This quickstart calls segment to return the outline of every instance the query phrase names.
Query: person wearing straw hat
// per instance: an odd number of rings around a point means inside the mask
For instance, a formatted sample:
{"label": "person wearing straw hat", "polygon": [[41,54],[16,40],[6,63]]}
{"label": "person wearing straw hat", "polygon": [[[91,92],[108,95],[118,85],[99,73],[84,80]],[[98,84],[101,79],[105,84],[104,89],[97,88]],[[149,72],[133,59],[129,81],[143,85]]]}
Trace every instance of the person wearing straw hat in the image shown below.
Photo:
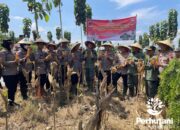
{"label": "person wearing straw hat", "polygon": [[84,62],[85,71],[85,75],[88,88],[89,91],[90,89],[91,93],[94,89],[93,87],[95,72],[95,64],[97,60],[97,54],[95,50],[94,50],[96,46],[94,42],[92,41],[87,41],[85,42],[86,48],[87,49],[83,52],[83,56],[85,63]]}
{"label": "person wearing straw hat", "polygon": [[43,98],[45,95],[44,85],[46,84],[48,79],[47,70],[47,65],[46,63],[52,58],[51,55],[49,55],[43,50],[45,45],[48,44],[45,41],[40,38],[36,40],[35,43],[37,45],[37,49],[35,53],[34,52],[35,68],[35,73],[37,78],[38,76],[40,83],[39,85],[41,86],[37,86],[37,88],[36,92],[37,98]]}
{"label": "person wearing straw hat", "polygon": [[174,52],[175,53],[175,57],[176,59],[180,59],[180,48],[176,48]]}
{"label": "person wearing straw hat", "polygon": [[122,96],[123,94],[123,99],[125,99],[125,97],[127,94],[128,87],[127,84],[127,60],[128,58],[131,54],[131,49],[127,46],[123,45],[119,45],[118,47],[117,45],[118,52],[115,59],[116,70],[117,71],[113,73],[113,84],[115,88],[116,86],[116,92],[117,90],[117,81],[118,81],[121,76],[123,80],[123,91]]}
{"label": "person wearing straw hat", "polygon": [[167,65],[168,65],[169,61],[173,59],[174,57],[172,42],[171,41],[169,37],[168,39],[161,41],[157,41],[156,44],[160,47],[161,51],[159,54],[159,59],[158,57],[159,61],[159,67],[160,65],[159,69],[161,73]]}
{"label": "person wearing straw hat", "polygon": [[[47,51],[46,52],[50,57],[48,61],[46,61],[47,69],[47,73],[50,74],[51,74],[52,69],[51,71],[51,65],[53,62],[57,64],[58,66],[58,59],[56,51],[57,47],[57,46],[54,41],[52,41],[48,43],[47,42],[46,47]],[[50,88],[50,85],[49,78],[46,83],[46,88],[49,92],[54,88]],[[57,79],[58,74],[56,73],[55,73],[52,75],[56,77],[53,78]],[[53,69],[55,69],[54,67]]]}
{"label": "person wearing straw hat", "polygon": [[99,63],[100,61],[102,71],[99,71],[98,78],[101,82],[103,79],[103,74],[105,73],[107,76],[107,85],[108,87],[111,82],[111,66],[113,65],[114,55],[113,51],[112,49],[114,48],[112,44],[108,43],[104,43],[104,44],[100,46],[104,47],[104,53],[103,55],[99,55],[98,58]]}
{"label": "person wearing straw hat", "polygon": [[143,81],[141,79],[142,75],[141,74],[140,76],[141,72],[139,72],[140,68],[142,68],[144,63],[145,56],[142,51],[142,46],[138,43],[137,42],[131,45],[130,46],[132,50],[133,58],[135,63],[134,70],[134,75],[133,73],[134,81],[133,79],[135,86],[135,95],[139,94],[138,93],[138,90],[141,89],[137,87],[139,86],[140,88],[141,82],[139,81]]}
{"label": "person wearing straw hat", "polygon": [[[19,71],[18,75],[20,87],[20,89],[23,100],[27,100],[28,98],[28,94],[27,96],[28,89],[27,82],[30,82],[31,81],[33,66],[32,59],[33,61],[32,50],[30,47],[30,45],[33,43],[30,41],[26,38],[25,38],[21,40],[17,43],[20,45],[20,49],[15,53],[17,54],[19,58],[19,62],[18,71]],[[28,76],[25,76],[28,74],[29,79],[28,77],[28,79],[25,78]],[[26,74],[26,71],[28,71],[28,73]]]}
{"label": "person wearing straw hat", "polygon": [[67,66],[69,65],[70,55],[70,48],[68,46],[69,42],[70,43],[67,39],[63,38],[61,39],[60,39],[57,50],[58,61],[59,61],[60,66],[59,70],[60,68],[60,79],[59,77],[60,82],[59,80],[60,85],[64,85],[64,82],[67,78]]}
{"label": "person wearing straw hat", "polygon": [[3,40],[3,42],[2,44],[3,50],[0,51],[0,58],[2,66],[2,73],[3,79],[8,90],[8,105],[10,106],[19,105],[13,101],[15,101],[15,94],[17,89],[18,79],[18,69],[17,71],[19,59],[18,58],[12,50],[14,45],[14,43],[10,40]]}
{"label": "person wearing straw hat", "polygon": [[82,53],[79,49],[79,48],[81,44],[80,42],[76,42],[72,47],[71,49],[70,68],[72,69],[71,80],[71,86],[72,84],[70,91],[73,95],[77,95],[77,88],[78,82],[80,83],[82,76],[81,78],[82,68],[82,64],[83,58]]}
{"label": "person wearing straw hat", "polygon": [[146,48],[146,55],[145,66],[144,71],[145,69],[145,82],[146,96],[149,98],[154,98],[157,93],[159,78],[158,79],[159,73],[159,69],[157,63],[157,55],[156,57],[155,52],[156,48],[153,46],[149,46],[151,47]]}
{"label": "person wearing straw hat", "polygon": [[129,46],[131,47],[133,56],[137,59],[143,59],[143,61],[145,57],[143,53],[142,52],[142,46],[138,43],[137,42]]}

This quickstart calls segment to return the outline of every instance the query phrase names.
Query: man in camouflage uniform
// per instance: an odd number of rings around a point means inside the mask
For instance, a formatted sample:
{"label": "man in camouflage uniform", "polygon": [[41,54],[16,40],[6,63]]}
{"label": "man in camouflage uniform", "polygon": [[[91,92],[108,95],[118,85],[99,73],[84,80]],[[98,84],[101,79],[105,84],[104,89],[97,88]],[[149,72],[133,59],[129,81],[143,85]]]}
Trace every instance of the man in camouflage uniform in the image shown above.
{"label": "man in camouflage uniform", "polygon": [[104,47],[104,51],[103,54],[99,54],[98,56],[98,60],[101,67],[101,71],[99,71],[98,78],[101,82],[103,79],[103,74],[105,73],[107,76],[107,87],[111,82],[111,68],[113,64],[114,56],[113,50],[112,49],[114,48],[112,44],[108,43],[106,43],[100,46]]}
{"label": "man in camouflage uniform", "polygon": [[18,75],[20,86],[20,88],[21,94],[24,100],[28,99],[28,94],[27,96],[28,88],[27,83],[30,83],[31,81],[31,79],[33,67],[32,59],[33,61],[33,56],[30,51],[31,51],[31,48],[29,47],[32,43],[27,39],[25,38],[20,41],[17,43],[21,46],[20,47],[19,51],[16,52],[16,56],[17,54],[19,58],[19,62],[18,71],[19,71]]}
{"label": "man in camouflage uniform", "polygon": [[133,79],[134,77],[133,81],[135,85],[135,95],[139,94],[138,93],[138,89],[141,89],[139,88],[137,87],[140,86],[141,83],[139,82],[138,84],[138,81],[142,80],[138,77],[138,74],[142,73],[137,71],[139,71],[139,67],[140,68],[142,67],[144,63],[144,59],[145,57],[142,51],[142,47],[139,43],[135,43],[130,46],[132,49],[133,61],[135,64],[133,66],[134,69],[133,72],[134,70],[133,75]]}
{"label": "man in camouflage uniform", "polygon": [[95,63],[97,60],[97,55],[95,50],[94,50],[96,46],[94,42],[90,41],[86,41],[85,44],[87,48],[83,53],[85,64],[84,63],[85,69],[85,75],[88,88],[90,91],[93,91],[93,87],[95,72]]}
{"label": "man in camouflage uniform", "polygon": [[153,46],[151,46],[146,49],[147,56],[145,62],[145,78],[146,90],[146,94],[148,98],[154,98],[157,93],[159,78],[158,79],[159,73],[159,71],[157,63],[158,62],[157,60],[157,56],[155,56],[155,52],[156,48]]}
{"label": "man in camouflage uniform", "polygon": [[64,39],[60,39],[59,43],[59,47],[57,49],[57,53],[59,64],[59,68],[60,66],[59,71],[60,69],[59,76],[60,78],[59,79],[60,85],[64,85],[64,83],[67,78],[67,66],[69,65],[70,57],[70,48],[68,47],[69,41],[67,39],[63,38]]}

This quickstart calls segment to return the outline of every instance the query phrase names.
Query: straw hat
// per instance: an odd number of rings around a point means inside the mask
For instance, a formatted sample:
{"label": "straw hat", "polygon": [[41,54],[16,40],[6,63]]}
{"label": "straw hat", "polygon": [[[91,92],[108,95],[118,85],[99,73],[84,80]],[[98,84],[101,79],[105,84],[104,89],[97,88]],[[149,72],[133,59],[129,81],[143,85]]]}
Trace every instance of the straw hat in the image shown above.
{"label": "straw hat", "polygon": [[160,45],[160,44],[163,45],[167,46],[171,48],[173,48],[172,43],[169,37],[168,39],[161,41],[157,41],[157,44]]}
{"label": "straw hat", "polygon": [[100,46],[109,47],[113,48],[114,47],[111,43],[107,42],[103,44]]}
{"label": "straw hat", "polygon": [[32,43],[32,41],[30,41],[26,38],[24,38],[18,42],[18,44],[22,44],[31,45]]}
{"label": "straw hat", "polygon": [[71,49],[71,51],[72,53],[78,50],[81,44],[82,43],[76,42],[75,44]]}
{"label": "straw hat", "polygon": [[92,41],[85,41],[85,45],[88,46],[88,44],[92,44],[94,49],[96,46],[94,42]]}
{"label": "straw hat", "polygon": [[142,49],[142,46],[137,42],[129,46],[131,47],[138,48],[138,49]]}
{"label": "straw hat", "polygon": [[50,41],[52,42],[47,43],[47,46],[52,46],[56,48],[58,46],[54,43],[56,42]]}
{"label": "straw hat", "polygon": [[69,41],[65,38],[61,38],[59,41],[59,43],[69,43]]}
{"label": "straw hat", "polygon": [[119,45],[118,44],[117,49],[121,49],[124,48],[130,51],[131,50],[128,46],[124,45]]}
{"label": "straw hat", "polygon": [[39,44],[37,43],[40,43],[46,44],[46,42],[40,38],[38,39],[33,43]]}

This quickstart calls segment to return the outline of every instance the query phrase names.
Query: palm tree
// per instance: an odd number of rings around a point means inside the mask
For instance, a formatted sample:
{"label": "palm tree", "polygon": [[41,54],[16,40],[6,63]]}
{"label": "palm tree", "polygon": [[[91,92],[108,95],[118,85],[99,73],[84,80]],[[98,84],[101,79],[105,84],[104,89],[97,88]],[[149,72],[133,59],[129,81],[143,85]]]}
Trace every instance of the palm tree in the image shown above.
{"label": "palm tree", "polygon": [[47,0],[41,0],[41,2],[37,2],[36,0],[24,0],[22,1],[27,2],[28,10],[34,14],[35,23],[36,25],[36,31],[39,37],[38,25],[38,21],[39,17],[41,19],[45,19],[46,22],[50,21],[49,20],[49,15],[52,8],[52,6],[51,2],[50,2]]}
{"label": "palm tree", "polygon": [[63,34],[62,36],[63,32],[62,21],[62,16],[61,12],[62,2],[61,0],[53,0],[53,3],[56,8],[58,8],[59,16],[60,25],[61,31],[62,32],[60,36],[62,37],[60,38],[63,38]]}

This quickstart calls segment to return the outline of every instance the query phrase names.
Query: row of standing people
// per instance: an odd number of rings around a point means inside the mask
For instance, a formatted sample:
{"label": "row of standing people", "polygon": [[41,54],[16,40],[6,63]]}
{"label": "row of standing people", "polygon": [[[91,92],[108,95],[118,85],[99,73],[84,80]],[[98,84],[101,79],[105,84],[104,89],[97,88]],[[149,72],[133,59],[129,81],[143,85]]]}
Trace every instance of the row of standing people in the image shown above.
{"label": "row of standing people", "polygon": [[[125,97],[129,88],[129,93],[132,97],[138,94],[138,82],[141,77],[145,74],[145,79],[146,93],[148,97],[153,97],[156,95],[159,82],[159,73],[167,66],[169,61],[173,58],[172,47],[171,42],[168,40],[158,42],[158,45],[161,49],[156,55],[155,46],[148,47],[146,50],[146,57],[142,52],[142,48],[140,44],[136,43],[132,44],[130,47],[122,45],[117,46],[117,51],[114,51],[112,44],[106,43],[101,46],[98,51],[95,51],[96,46],[94,42],[90,41],[85,41],[86,49],[85,51],[80,50],[80,43],[75,44],[71,49],[68,47],[69,41],[65,39],[61,39],[58,45],[56,45],[53,43],[47,43],[41,39],[37,39],[34,43],[37,45],[37,49],[34,53],[30,47],[29,47],[32,43],[25,39],[24,39],[19,42],[20,48],[19,50],[13,51],[13,47],[14,43],[9,40],[4,40],[2,44],[4,49],[0,52],[1,74],[4,80],[5,84],[8,89],[8,97],[10,105],[15,105],[14,100],[18,82],[19,82],[20,86],[21,94],[24,100],[28,99],[28,94],[27,96],[28,88],[27,83],[31,83],[32,72],[34,69],[35,73],[35,77],[39,77],[40,85],[40,89],[37,91],[40,96],[44,96],[44,87],[46,83],[46,89],[52,89],[49,82],[48,77],[48,73],[50,73],[50,64],[55,61],[58,65],[58,72],[56,76],[60,86],[64,84],[67,78],[67,74],[68,68],[72,68],[73,72],[71,75],[71,85],[72,83],[71,91],[73,94],[77,94],[77,86],[78,82],[83,83],[83,74],[85,71],[85,80],[90,91],[94,91],[94,81],[95,73],[99,81],[102,81],[105,72],[107,76],[107,85],[113,84],[117,91],[117,82],[121,76],[123,80],[123,97]],[[97,61],[98,63],[97,70],[95,64]]]}
{"label": "row of standing people", "polygon": [[86,73],[86,79],[88,88],[92,90],[93,84],[93,77],[92,79],[94,67],[91,66],[96,60],[97,56],[95,50],[93,50],[95,46],[89,41],[86,42],[87,49],[83,52],[79,49],[80,43],[78,43],[70,49],[68,46],[69,41],[65,39],[61,39],[58,45],[51,43],[47,43],[41,39],[37,39],[34,43],[36,44],[37,48],[35,52],[32,52],[32,48],[30,46],[32,43],[26,39],[23,39],[17,43],[21,47],[14,50],[14,43],[10,40],[4,40],[2,44],[3,50],[0,51],[0,55],[1,75],[3,79],[8,90],[8,98],[10,106],[16,105],[15,101],[15,95],[17,88],[17,84],[19,83],[21,94],[23,99],[26,100],[28,99],[28,83],[31,83],[32,75],[32,71],[34,70],[36,79],[39,78],[39,82],[40,88],[36,89],[36,94],[41,97],[43,97],[45,93],[45,89],[52,89],[49,82],[48,77],[48,73],[51,73],[50,66],[51,62],[56,62],[58,65],[58,72],[56,76],[58,82],[59,82],[60,86],[64,85],[67,78],[67,74],[68,68],[72,68],[73,72],[71,76],[71,82],[74,87],[71,89],[72,93],[77,94],[77,84],[79,81],[80,75],[82,75],[82,62],[84,61]]}

